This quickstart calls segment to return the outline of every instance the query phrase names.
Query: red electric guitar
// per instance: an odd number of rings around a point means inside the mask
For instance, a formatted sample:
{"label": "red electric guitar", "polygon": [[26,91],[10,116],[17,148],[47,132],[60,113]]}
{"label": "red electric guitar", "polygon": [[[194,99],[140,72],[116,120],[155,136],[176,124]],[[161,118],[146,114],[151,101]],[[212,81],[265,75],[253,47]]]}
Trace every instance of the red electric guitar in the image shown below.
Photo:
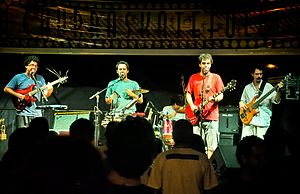
{"label": "red electric guitar", "polygon": [[[194,112],[191,108],[189,104],[187,104],[186,109],[186,115],[189,121],[194,125],[198,122],[199,118],[200,117],[205,118],[209,112],[209,110],[205,110],[205,104],[206,106],[209,102],[210,101],[206,100],[201,103],[201,99],[199,98],[195,100],[194,103],[198,108],[198,111]],[[236,83],[238,81],[234,80],[231,80],[226,86],[226,87],[222,89],[222,90],[217,93],[213,95],[213,98],[215,98],[221,94],[228,90],[233,91],[231,90],[235,89]],[[201,116],[199,110],[203,110]],[[201,106],[203,107],[200,107]]]}
{"label": "red electric guitar", "polygon": [[15,92],[26,95],[24,96],[26,97],[22,100],[14,96],[12,96],[12,101],[14,105],[17,110],[24,110],[27,106],[31,106],[33,101],[34,103],[36,100],[36,98],[34,96],[37,92],[45,90],[48,86],[52,86],[59,83],[64,83],[65,81],[68,77],[66,76],[64,77],[62,77],[46,85],[39,88],[33,89],[35,85],[35,84],[30,85],[27,89],[21,90],[15,90]]}

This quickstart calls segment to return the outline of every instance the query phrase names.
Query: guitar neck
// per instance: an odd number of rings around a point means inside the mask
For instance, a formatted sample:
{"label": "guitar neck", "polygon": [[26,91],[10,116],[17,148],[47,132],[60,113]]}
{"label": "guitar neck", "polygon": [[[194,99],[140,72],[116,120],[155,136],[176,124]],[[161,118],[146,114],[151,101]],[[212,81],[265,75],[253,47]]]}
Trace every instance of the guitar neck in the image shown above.
{"label": "guitar neck", "polygon": [[[213,95],[213,98],[215,98],[219,96],[221,94],[225,92],[225,91],[229,89],[230,90],[234,89],[234,88],[236,84],[236,80],[231,80],[227,85],[226,87],[225,87],[221,90]],[[203,107],[210,102],[206,99],[206,100],[202,102],[202,107]]]}
{"label": "guitar neck", "polygon": [[45,90],[47,87],[47,85],[43,86],[39,88],[35,89],[28,93],[29,96],[32,96],[36,94],[37,92]]}
{"label": "guitar neck", "polygon": [[48,83],[48,84],[36,89],[31,91],[31,92],[28,93],[29,96],[32,96],[36,94],[37,92],[45,90],[48,86],[52,86],[62,81],[60,80],[56,80],[50,83]]}
{"label": "guitar neck", "polygon": [[[215,98],[221,94],[225,92],[224,91],[227,89],[225,88],[223,89],[217,93],[213,95],[213,98]],[[207,100],[203,101],[202,105],[205,106],[207,104],[208,104],[209,101],[206,99]]]}
{"label": "guitar neck", "polygon": [[253,108],[257,108],[259,104],[273,92],[277,89],[278,86],[277,85],[274,87],[264,95],[260,98],[253,104]]}

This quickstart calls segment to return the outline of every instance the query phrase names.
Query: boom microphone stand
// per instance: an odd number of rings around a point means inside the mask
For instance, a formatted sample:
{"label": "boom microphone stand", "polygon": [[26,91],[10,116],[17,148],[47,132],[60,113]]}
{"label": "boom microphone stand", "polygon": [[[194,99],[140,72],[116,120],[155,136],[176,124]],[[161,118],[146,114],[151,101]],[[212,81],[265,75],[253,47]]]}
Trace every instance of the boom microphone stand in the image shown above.
{"label": "boom microphone stand", "polygon": [[[44,104],[44,100],[48,101],[47,97],[41,89],[41,87],[34,74],[33,75],[33,71],[30,72],[30,77],[33,79],[36,86],[40,94],[39,97],[40,95],[39,101],[40,101],[43,106]],[[44,115],[45,110],[41,110],[43,117]]]}
{"label": "boom microphone stand", "polygon": [[202,85],[201,94],[200,94],[202,99],[200,104],[200,108],[198,118],[199,123],[200,131],[201,136],[205,136],[201,139],[203,139],[205,148],[207,149],[207,143],[205,130],[203,124],[203,117],[202,119],[204,108],[204,82],[206,78],[206,74],[204,74]]}
{"label": "boom microphone stand", "polygon": [[[94,98],[96,98],[96,106],[94,106],[94,111],[93,109],[94,115],[95,132],[95,136],[94,138],[96,146],[98,146],[101,134],[103,137],[103,135],[105,135],[100,133],[100,115],[104,114],[103,113],[99,108],[99,95],[108,89],[106,88],[105,88],[102,90],[97,92],[89,98],[90,100]],[[102,144],[102,142],[99,143]]]}
{"label": "boom microphone stand", "polygon": [[[103,138],[104,138],[104,134],[105,133],[101,134],[100,129],[100,115],[103,115],[103,113],[99,108],[99,95],[103,93],[105,91],[110,87],[114,86],[117,83],[123,79],[119,79],[108,87],[105,88],[100,91],[98,91],[93,95],[90,97],[89,98],[90,100],[96,97],[96,106],[94,106],[94,112],[95,120],[94,118],[95,128],[95,142],[98,146],[100,137]],[[100,142],[100,144],[103,144],[103,142]]]}

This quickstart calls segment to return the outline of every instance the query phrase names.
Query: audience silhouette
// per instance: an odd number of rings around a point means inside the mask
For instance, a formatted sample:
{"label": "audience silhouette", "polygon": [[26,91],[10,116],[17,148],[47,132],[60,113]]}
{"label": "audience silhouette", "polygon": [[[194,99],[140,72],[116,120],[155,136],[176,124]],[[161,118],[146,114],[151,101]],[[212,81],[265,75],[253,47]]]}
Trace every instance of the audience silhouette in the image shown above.
{"label": "audience silhouette", "polygon": [[230,194],[245,193],[243,194],[258,193],[268,193],[270,190],[269,179],[267,171],[267,148],[264,140],[256,136],[252,135],[250,136],[245,136],[238,144],[236,150],[236,159],[240,166],[236,174],[231,174],[231,176],[227,176],[215,191],[215,193]]}
{"label": "audience silhouette", "polygon": [[95,134],[95,128],[93,122],[85,118],[80,118],[72,122],[69,128],[69,135],[75,138],[92,143],[94,146],[95,144],[95,138],[94,140]]}
{"label": "audience silhouette", "polygon": [[107,136],[107,161],[111,168],[110,168],[108,176],[109,185],[108,186],[108,194],[126,193],[135,194],[140,194],[153,193],[153,190],[142,184],[141,183],[141,177],[152,163],[155,152],[155,138],[153,129],[150,123],[144,118],[136,116],[138,117],[127,116],[126,119],[117,124],[117,126],[111,130]]}
{"label": "audience silhouette", "polygon": [[34,118],[30,123],[28,128],[19,128],[13,131],[8,140],[8,148],[0,162],[1,181],[3,193],[11,194],[30,193],[76,193],[80,194],[87,193],[119,194],[123,193],[138,194],[149,194],[160,193],[164,194],[199,193],[208,192],[216,194],[256,193],[279,192],[291,192],[297,188],[297,181],[290,176],[297,176],[299,171],[297,167],[299,163],[297,156],[299,147],[295,121],[298,117],[289,110],[295,110],[295,106],[291,109],[282,109],[281,114],[275,115],[269,129],[263,139],[256,136],[246,136],[238,143],[236,151],[236,158],[241,168],[228,176],[223,175],[218,179],[210,161],[205,153],[205,146],[202,138],[198,135],[193,134],[193,127],[189,121],[182,119],[174,122],[172,135],[176,145],[171,149],[164,151],[161,139],[155,138],[154,131],[150,123],[145,118],[128,116],[120,122],[110,121],[106,127],[105,136],[107,141],[105,145],[99,147],[95,145],[95,128],[92,121],[82,118],[75,120],[69,127],[69,136],[61,136],[50,130],[48,120],[44,117]]}
{"label": "audience silhouette", "polygon": [[58,136],[52,138],[36,147],[30,156],[24,163],[18,172],[15,181],[13,189],[13,193],[19,194],[20,193],[43,194],[43,193],[47,194],[60,193],[65,194],[69,193],[76,194],[97,194],[106,192],[106,174],[103,160],[100,154],[96,148],[88,142],[83,141],[69,136]]}
{"label": "audience silhouette", "polygon": [[[149,178],[148,179],[146,184],[150,187],[163,194],[177,194],[188,193],[199,194],[205,191],[208,192],[218,185],[218,181],[212,165],[207,156],[203,151],[204,150],[203,145],[195,144],[192,124],[188,120],[180,119],[174,123],[173,130],[173,136],[175,143],[174,148],[168,150],[158,154],[153,163]],[[202,152],[198,151],[196,150],[201,150]]]}

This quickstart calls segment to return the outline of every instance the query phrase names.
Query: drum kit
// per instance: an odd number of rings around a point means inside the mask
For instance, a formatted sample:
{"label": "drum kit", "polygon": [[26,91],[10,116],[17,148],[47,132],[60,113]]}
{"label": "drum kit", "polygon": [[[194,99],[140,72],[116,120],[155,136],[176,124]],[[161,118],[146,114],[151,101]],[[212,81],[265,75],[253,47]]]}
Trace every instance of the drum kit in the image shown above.
{"label": "drum kit", "polygon": [[173,126],[172,115],[168,115],[164,114],[157,109],[151,101],[149,101],[145,109],[145,116],[147,120],[151,123],[154,130],[155,136],[162,141],[163,145],[163,151],[173,148],[173,147],[175,143],[173,139],[172,133],[173,131]]}
{"label": "drum kit", "polygon": [[[101,126],[105,128],[106,128],[108,123],[112,121],[117,122],[121,122],[121,121],[126,119],[127,116],[141,116],[136,113],[134,114],[126,114],[123,112],[115,112],[111,111],[107,113],[106,113],[103,120],[101,122]],[[137,95],[144,94],[142,93],[147,93],[150,91],[145,89],[144,89],[141,89],[137,90],[133,90],[131,91]],[[138,100],[134,99],[128,103],[125,107],[127,109],[132,106],[136,104]]]}
{"label": "drum kit", "polygon": [[[124,112],[115,112],[111,111],[104,114],[104,117],[100,123],[102,128],[106,129],[108,123],[113,122],[120,122],[126,119],[127,116],[142,116],[146,118],[151,124],[154,130],[155,136],[162,141],[163,145],[163,150],[167,150],[172,148],[174,145],[174,141],[172,137],[173,126],[172,119],[172,115],[166,115],[159,111],[158,110],[151,101],[149,101],[146,106],[144,113],[124,114]],[[142,94],[147,93],[150,91],[145,89],[140,89],[138,90],[133,90],[132,92],[138,95]],[[133,101],[129,102],[127,106],[131,106],[135,104],[136,104],[137,101]]]}

